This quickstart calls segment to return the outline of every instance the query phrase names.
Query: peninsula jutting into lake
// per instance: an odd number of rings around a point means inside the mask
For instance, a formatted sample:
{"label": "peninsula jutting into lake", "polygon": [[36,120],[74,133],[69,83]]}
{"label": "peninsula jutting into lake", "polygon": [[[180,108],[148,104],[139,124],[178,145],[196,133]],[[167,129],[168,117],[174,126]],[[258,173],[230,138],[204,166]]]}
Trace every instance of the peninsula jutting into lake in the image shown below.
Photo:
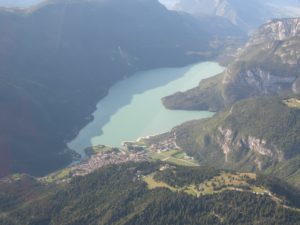
{"label": "peninsula jutting into lake", "polygon": [[141,72],[123,80],[115,84],[110,90],[108,95],[98,103],[97,108],[93,115],[95,119],[80,131],[78,135],[73,141],[69,143],[69,147],[83,155],[83,148],[102,144],[110,146],[120,147],[123,141],[134,141],[140,137],[163,133],[182,123],[190,120],[211,117],[213,113],[206,111],[174,111],[165,109],[161,102],[161,98],[179,91],[185,91],[194,87],[203,79],[208,78],[222,72],[225,68],[214,62],[205,62],[180,68],[164,68]]}

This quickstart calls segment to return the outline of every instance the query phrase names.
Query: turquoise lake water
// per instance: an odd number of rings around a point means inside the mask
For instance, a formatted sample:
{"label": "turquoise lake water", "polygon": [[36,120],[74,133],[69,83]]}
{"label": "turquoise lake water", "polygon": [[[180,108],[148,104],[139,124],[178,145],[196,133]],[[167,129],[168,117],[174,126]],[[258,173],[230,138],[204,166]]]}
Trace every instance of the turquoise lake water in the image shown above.
{"label": "turquoise lake water", "polygon": [[207,78],[222,72],[225,68],[214,62],[205,62],[179,68],[164,68],[151,70],[137,73],[130,77],[118,82],[109,90],[109,94],[98,103],[97,108],[93,115],[95,119],[82,129],[74,140],[69,143],[69,147],[82,154],[85,147],[102,144],[110,146],[120,147],[123,141],[133,141],[140,137],[158,134],[171,130],[173,127],[190,120],[211,117],[213,113],[205,111],[186,111],[182,110],[178,111],[170,110],[165,109],[161,102],[161,98],[179,91],[184,91],[197,86],[200,80]]}

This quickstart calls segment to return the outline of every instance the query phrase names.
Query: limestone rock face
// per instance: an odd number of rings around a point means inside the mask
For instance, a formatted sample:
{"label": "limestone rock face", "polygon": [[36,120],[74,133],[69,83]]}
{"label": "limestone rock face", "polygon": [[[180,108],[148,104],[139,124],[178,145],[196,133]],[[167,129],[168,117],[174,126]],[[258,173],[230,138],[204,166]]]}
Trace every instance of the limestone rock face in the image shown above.
{"label": "limestone rock face", "polygon": [[300,110],[293,107],[279,97],[271,96],[262,96],[239,101],[231,106],[215,114],[212,118],[195,121],[191,121],[174,128],[176,135],[176,142],[178,146],[203,164],[213,165],[222,168],[243,170],[244,171],[259,171],[270,172],[281,177],[288,177],[289,181],[299,184],[298,180],[293,178],[300,176],[299,162],[300,152],[300,138],[299,134],[300,126]]}
{"label": "limestone rock face", "polygon": [[245,46],[237,52],[237,55],[234,61],[223,74],[223,79],[222,83],[224,88],[223,97],[225,101],[229,104],[241,99],[258,95],[270,94],[274,94],[286,91],[296,94],[298,93],[298,84],[300,52],[300,18],[274,20],[267,23],[260,28],[252,36]]}
{"label": "limestone rock face", "polygon": [[[233,131],[229,128],[219,127],[218,129],[219,133],[216,137],[216,141],[222,150],[224,154],[225,163],[232,163],[230,160],[231,156],[243,152],[244,155],[251,155],[253,162],[255,163],[258,170],[261,170],[267,166],[270,162],[275,163],[281,162],[284,158],[284,153],[278,147],[274,146],[270,143],[269,143],[264,139],[257,138],[252,136],[245,136],[240,138],[236,138]],[[262,160],[262,158],[267,158],[267,160]]]}
{"label": "limestone rock face", "polygon": [[251,41],[253,42],[257,42],[259,40],[263,40],[263,41],[267,40],[274,41],[283,41],[289,39],[293,37],[299,37],[300,35],[300,18],[290,18],[292,19],[287,19],[273,20],[267,23],[260,28],[253,36]]}
{"label": "limestone rock face", "polygon": [[253,34],[245,45],[237,50],[232,61],[224,72],[220,75],[202,82],[195,88],[186,92],[171,96],[164,99],[165,106],[172,109],[198,109],[219,110],[240,100],[263,95],[274,95],[285,96],[300,95],[300,18],[292,18],[290,19],[278,19],[272,20],[263,25]]}

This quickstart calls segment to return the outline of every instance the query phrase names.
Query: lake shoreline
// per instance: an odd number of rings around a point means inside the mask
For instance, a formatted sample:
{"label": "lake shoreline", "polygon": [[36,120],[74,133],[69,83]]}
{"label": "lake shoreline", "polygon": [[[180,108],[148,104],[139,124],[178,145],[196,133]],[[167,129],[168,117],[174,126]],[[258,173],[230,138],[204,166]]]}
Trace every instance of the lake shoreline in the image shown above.
{"label": "lake shoreline", "polygon": [[82,129],[76,130],[77,136],[67,144],[70,149],[74,150],[82,155],[83,151],[86,147],[94,146],[100,144],[119,147],[124,140],[136,140],[141,137],[152,136],[159,134],[166,133],[174,127],[189,120],[205,118],[213,115],[213,113],[208,111],[196,111],[176,110],[176,111],[165,109],[161,102],[161,98],[178,91],[186,90],[195,87],[203,79],[214,76],[225,69],[217,63],[209,61],[210,62],[202,62],[183,67],[169,68],[161,68],[138,72],[117,82],[107,91],[107,95],[98,102],[96,109],[85,126]]}

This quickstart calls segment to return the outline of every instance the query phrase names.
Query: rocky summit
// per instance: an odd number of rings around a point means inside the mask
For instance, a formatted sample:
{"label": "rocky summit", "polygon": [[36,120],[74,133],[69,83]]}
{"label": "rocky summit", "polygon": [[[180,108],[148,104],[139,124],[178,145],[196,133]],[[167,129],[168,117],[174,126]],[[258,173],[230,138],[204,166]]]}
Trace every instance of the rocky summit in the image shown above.
{"label": "rocky summit", "polygon": [[300,81],[299,77],[300,43],[300,18],[292,18],[290,19],[277,19],[269,22],[260,27],[251,37],[249,41],[241,48],[236,51],[234,58],[223,73],[213,78],[201,82],[198,87],[183,93],[179,92],[163,99],[164,106],[174,109],[209,109],[215,111],[227,106],[231,105],[239,100],[261,95],[276,95],[286,97],[300,94],[299,85]]}

